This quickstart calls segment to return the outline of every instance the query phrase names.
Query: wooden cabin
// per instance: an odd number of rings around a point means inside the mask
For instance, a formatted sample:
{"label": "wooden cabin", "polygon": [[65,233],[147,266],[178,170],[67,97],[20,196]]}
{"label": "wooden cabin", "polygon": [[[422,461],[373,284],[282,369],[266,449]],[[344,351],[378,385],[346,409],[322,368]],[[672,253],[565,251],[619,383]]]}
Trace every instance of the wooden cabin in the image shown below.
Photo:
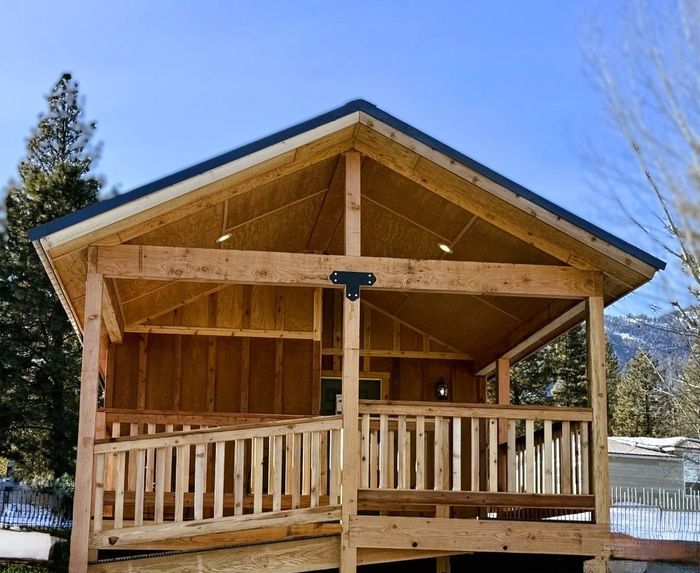
{"label": "wooden cabin", "polygon": [[[255,571],[262,566],[285,572],[338,568],[347,573],[365,564],[435,557],[439,571],[448,571],[450,555],[468,552],[536,553],[590,556],[601,570],[610,551],[603,308],[650,280],[665,263],[542,198],[361,99],[200,164],[36,228],[29,235],[83,345],[83,356],[71,571]],[[509,368],[582,320],[587,324],[590,403],[585,409],[509,405]],[[488,399],[487,380],[494,379],[496,399]]]}

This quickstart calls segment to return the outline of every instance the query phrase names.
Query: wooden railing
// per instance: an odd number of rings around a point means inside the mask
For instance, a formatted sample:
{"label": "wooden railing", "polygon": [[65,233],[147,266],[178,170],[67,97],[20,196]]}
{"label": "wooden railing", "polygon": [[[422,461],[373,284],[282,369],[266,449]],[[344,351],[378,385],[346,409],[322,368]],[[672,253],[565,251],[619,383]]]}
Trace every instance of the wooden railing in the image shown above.
{"label": "wooden railing", "polygon": [[[361,450],[360,485],[361,490],[407,490],[443,492],[482,492],[515,494],[501,497],[511,506],[524,497],[517,494],[557,494],[566,499],[567,507],[579,507],[592,504],[592,495],[584,502],[571,499],[573,495],[584,496],[590,493],[589,474],[589,436],[592,417],[590,409],[572,408],[412,402],[360,401]],[[467,505],[487,504],[486,499],[496,500],[499,496],[440,496],[430,494],[423,499],[463,502]],[[377,501],[382,492],[371,494],[367,491],[363,498]],[[402,502],[411,496],[401,495]],[[417,502],[422,498],[414,495]]]}
{"label": "wooden railing", "polygon": [[163,539],[179,535],[193,535],[249,527],[252,520],[261,520],[273,526],[277,518],[282,523],[327,521],[339,518],[341,427],[341,417],[335,416],[269,422],[239,427],[222,427],[112,438],[97,441],[94,449],[95,478],[92,547],[97,548]]}

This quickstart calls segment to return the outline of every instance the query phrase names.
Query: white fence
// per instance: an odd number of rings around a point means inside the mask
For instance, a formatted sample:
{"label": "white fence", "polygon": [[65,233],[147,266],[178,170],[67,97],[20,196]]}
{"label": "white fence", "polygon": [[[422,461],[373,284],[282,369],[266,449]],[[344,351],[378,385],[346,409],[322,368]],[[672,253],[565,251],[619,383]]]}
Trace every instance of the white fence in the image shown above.
{"label": "white fence", "polygon": [[682,490],[670,490],[651,488],[634,488],[614,487],[611,491],[611,526],[613,531],[644,539],[700,541],[700,493],[696,492],[689,494]]}

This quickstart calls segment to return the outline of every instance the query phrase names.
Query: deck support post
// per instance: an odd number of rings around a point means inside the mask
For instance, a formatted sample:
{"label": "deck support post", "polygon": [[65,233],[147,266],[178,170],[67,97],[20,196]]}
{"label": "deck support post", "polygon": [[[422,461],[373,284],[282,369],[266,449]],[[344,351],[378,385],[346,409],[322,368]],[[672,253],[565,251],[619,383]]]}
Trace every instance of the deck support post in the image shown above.
{"label": "deck support post", "polygon": [[[508,420],[500,419],[498,423],[498,443],[499,447],[498,458],[498,487],[499,491],[507,491],[508,487],[508,472],[512,470],[507,465],[507,453],[503,448],[508,443]],[[497,359],[496,366],[497,390],[497,403],[500,405],[509,405],[511,401],[510,394],[511,382],[510,378],[511,372],[510,358],[505,357]]]}
{"label": "deck support post", "polygon": [[80,393],[79,418],[75,486],[70,553],[70,572],[75,573],[86,573],[89,555],[88,544],[91,516],[91,504],[93,492],[93,454],[95,434],[99,377],[99,362],[104,281],[102,275],[96,272],[97,249],[91,247],[88,251],[83,342]]}
{"label": "deck support post", "polygon": [[[357,505],[360,446],[358,430],[359,406],[360,329],[360,318],[361,306],[358,297],[354,299],[343,296],[343,357],[342,361],[343,441],[341,517],[342,529],[341,540],[340,573],[355,573],[357,569],[357,549],[350,546],[349,535],[350,517],[357,515]],[[351,151],[345,155],[346,167],[345,194],[345,254],[357,256],[361,255],[361,241],[360,237],[361,159],[359,152]]]}
{"label": "deck support post", "polygon": [[598,524],[610,524],[610,499],[608,465],[607,430],[607,399],[605,361],[604,300],[602,295],[588,298],[586,302],[587,319],[586,323],[587,345],[587,363],[589,398],[590,405],[592,409],[592,477],[593,492],[595,496],[595,519]]}

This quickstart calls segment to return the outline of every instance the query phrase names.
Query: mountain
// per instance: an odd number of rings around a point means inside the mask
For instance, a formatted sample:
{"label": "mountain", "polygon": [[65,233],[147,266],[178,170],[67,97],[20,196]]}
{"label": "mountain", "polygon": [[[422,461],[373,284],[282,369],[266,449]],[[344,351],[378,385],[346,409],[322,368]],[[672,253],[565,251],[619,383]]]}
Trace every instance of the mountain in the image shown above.
{"label": "mountain", "polygon": [[677,323],[671,313],[653,317],[642,315],[618,316],[605,316],[605,323],[607,335],[620,362],[622,369],[637,351],[644,350],[657,360],[664,370],[670,373],[679,372],[690,351],[689,345],[685,338],[679,333]]}

